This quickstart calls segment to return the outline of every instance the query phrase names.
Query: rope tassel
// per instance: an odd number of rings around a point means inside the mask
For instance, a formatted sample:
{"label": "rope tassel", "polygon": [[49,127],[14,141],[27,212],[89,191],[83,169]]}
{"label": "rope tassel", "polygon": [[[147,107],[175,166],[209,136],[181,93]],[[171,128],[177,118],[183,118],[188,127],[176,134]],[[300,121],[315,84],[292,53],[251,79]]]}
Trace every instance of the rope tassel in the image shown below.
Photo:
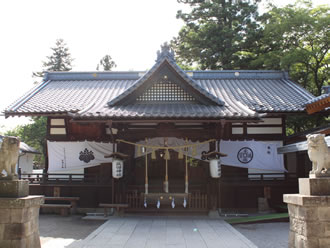
{"label": "rope tassel", "polygon": [[141,148],[143,148],[139,145],[137,145],[137,157],[140,157],[141,155]]}
{"label": "rope tassel", "polygon": [[197,146],[196,145],[192,147],[192,157],[198,156],[197,155]]}
{"label": "rope tassel", "polygon": [[156,156],[155,149],[152,149],[151,159],[155,160],[156,158]]}
{"label": "rope tassel", "polygon": [[183,154],[183,151],[180,147],[178,155],[178,159],[183,159],[184,158]]}
{"label": "rope tassel", "polygon": [[170,154],[168,149],[166,149],[164,158],[166,159],[164,160],[170,160]]}

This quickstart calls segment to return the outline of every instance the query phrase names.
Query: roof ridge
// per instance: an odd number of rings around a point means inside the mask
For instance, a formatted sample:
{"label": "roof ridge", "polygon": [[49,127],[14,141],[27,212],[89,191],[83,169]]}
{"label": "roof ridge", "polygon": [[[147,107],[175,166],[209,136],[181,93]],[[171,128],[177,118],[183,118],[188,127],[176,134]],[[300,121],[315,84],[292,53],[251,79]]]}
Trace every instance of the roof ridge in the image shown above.
{"label": "roof ridge", "polygon": [[288,79],[289,77],[287,72],[285,71],[271,70],[208,70],[204,71],[198,70],[199,71],[189,70],[191,71],[186,71],[187,74],[192,74],[191,78],[200,79],[216,79],[214,78],[223,79],[233,79],[237,80],[242,79],[251,79],[255,80],[262,79]]}
{"label": "roof ridge", "polygon": [[45,80],[51,80],[55,81],[66,80],[71,80],[75,81],[80,80],[104,80],[123,79],[127,79],[136,80],[140,78],[145,72],[145,71],[106,71],[98,72],[100,71],[78,72],[70,71],[68,72],[58,71],[55,71],[51,72],[46,72],[45,75]]}

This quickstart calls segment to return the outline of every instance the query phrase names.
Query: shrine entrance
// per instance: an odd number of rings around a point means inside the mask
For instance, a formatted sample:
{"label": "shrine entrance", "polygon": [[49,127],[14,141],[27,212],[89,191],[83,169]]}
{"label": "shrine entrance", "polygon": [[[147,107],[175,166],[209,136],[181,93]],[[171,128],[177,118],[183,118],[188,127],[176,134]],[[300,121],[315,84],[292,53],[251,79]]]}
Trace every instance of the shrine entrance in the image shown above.
{"label": "shrine entrance", "polygon": [[138,209],[146,211],[171,211],[206,210],[208,209],[208,184],[210,176],[209,167],[209,162],[202,160],[199,155],[199,159],[195,158],[198,154],[205,153],[209,151],[208,145],[212,140],[201,142],[186,142],[182,145],[170,146],[167,142],[166,138],[160,138],[165,140],[165,146],[158,146],[147,142],[146,144],[125,142],[135,146],[136,157],[131,168],[131,181],[126,192],[126,199],[129,205],[134,209]]}

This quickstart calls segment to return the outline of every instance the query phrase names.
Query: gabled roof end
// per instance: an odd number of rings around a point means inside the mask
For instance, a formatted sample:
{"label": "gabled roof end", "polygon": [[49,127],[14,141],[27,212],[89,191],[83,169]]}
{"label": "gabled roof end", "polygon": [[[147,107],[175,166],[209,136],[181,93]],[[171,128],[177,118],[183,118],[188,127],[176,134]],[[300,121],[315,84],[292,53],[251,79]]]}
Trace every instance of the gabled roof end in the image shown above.
{"label": "gabled roof end", "polygon": [[175,61],[174,55],[174,51],[173,50],[166,41],[162,46],[161,44],[161,50],[158,50],[157,53],[157,57],[156,62],[158,62],[162,60],[163,58],[167,58],[172,61]]}

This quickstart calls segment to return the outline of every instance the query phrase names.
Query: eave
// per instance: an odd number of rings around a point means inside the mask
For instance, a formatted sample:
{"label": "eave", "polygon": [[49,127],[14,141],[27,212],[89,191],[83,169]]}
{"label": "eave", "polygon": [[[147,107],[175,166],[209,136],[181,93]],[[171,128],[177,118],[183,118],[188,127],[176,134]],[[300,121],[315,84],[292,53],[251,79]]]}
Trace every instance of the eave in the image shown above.
{"label": "eave", "polygon": [[308,114],[311,114],[325,110],[325,109],[330,107],[330,95],[325,98],[321,99],[317,101],[306,105],[306,110]]}

